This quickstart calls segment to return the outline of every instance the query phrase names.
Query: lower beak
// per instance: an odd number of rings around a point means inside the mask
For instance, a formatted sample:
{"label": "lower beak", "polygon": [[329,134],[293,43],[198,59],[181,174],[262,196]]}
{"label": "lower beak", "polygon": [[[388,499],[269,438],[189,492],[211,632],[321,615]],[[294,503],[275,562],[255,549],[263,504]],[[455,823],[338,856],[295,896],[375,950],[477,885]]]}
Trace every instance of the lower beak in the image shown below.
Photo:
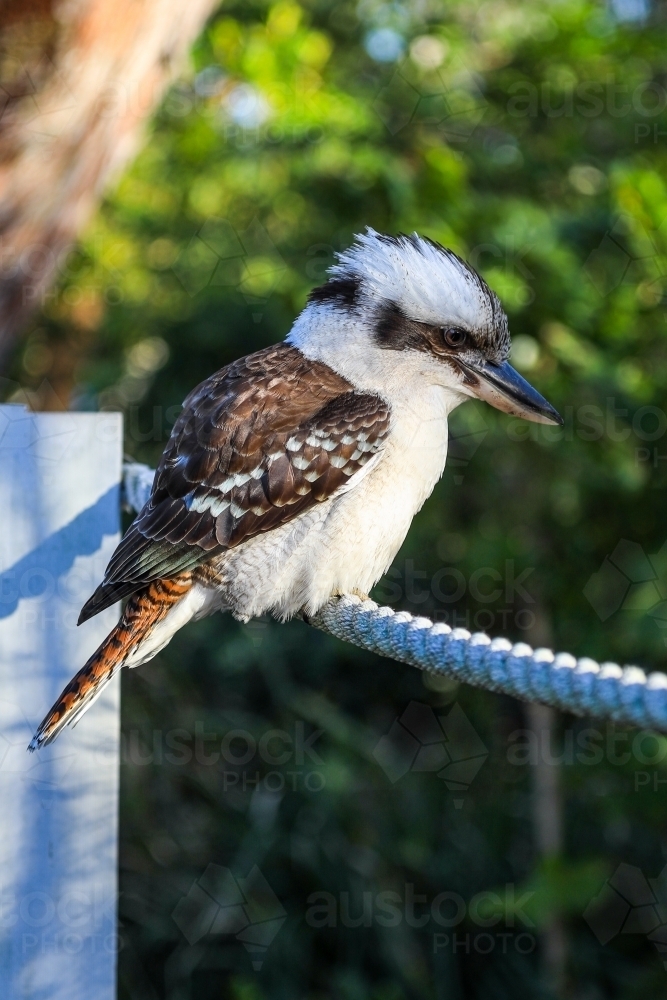
{"label": "lower beak", "polygon": [[551,404],[539,393],[507,362],[497,365],[484,360],[465,365],[467,386],[474,396],[484,400],[501,411],[532,421],[546,424],[563,425],[563,419]]}

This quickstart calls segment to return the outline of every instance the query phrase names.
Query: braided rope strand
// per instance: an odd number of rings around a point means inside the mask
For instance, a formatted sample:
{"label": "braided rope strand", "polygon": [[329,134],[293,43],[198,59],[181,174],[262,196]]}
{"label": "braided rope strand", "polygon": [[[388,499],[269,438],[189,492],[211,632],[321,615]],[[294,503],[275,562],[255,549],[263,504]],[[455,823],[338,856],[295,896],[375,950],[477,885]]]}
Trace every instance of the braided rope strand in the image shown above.
{"label": "braided rope strand", "polygon": [[525,643],[512,644],[505,638],[490,639],[485,633],[470,634],[466,629],[454,628],[403,612],[398,612],[352,595],[344,595],[330,601],[308,622],[336,637],[377,653],[433,673],[445,675],[476,686],[509,694],[526,701],[538,701],[578,715],[606,717],[643,728],[667,732],[667,675],[660,673],[647,674],[635,665],[622,668],[613,663],[599,664],[589,658],[576,659],[568,653],[555,654],[546,648],[534,650]]}
{"label": "braided rope strand", "polygon": [[[647,676],[639,667],[596,662],[589,658],[578,659],[567,653],[555,653],[546,648],[534,649],[524,643],[512,643],[504,638],[490,639],[485,633],[473,633],[399,611],[353,595],[342,595],[331,600],[314,616],[307,618],[310,624],[333,636],[379,654],[432,673],[445,675],[472,685],[511,695],[526,701],[536,701],[582,716],[603,717],[642,728],[667,732],[667,675],[658,671]],[[124,465],[124,503],[136,510],[140,510],[150,493],[154,471],[136,462]]]}

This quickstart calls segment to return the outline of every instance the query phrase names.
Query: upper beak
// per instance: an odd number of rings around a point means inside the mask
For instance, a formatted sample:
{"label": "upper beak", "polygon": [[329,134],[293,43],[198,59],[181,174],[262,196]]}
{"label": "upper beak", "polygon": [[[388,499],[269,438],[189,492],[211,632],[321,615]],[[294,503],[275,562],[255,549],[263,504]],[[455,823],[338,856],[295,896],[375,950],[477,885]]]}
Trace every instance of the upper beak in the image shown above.
{"label": "upper beak", "polygon": [[481,359],[473,363],[467,362],[464,366],[467,375],[466,382],[475,396],[488,402],[497,409],[528,420],[545,424],[562,425],[564,420],[551,404],[538,392],[507,362],[497,365]]}

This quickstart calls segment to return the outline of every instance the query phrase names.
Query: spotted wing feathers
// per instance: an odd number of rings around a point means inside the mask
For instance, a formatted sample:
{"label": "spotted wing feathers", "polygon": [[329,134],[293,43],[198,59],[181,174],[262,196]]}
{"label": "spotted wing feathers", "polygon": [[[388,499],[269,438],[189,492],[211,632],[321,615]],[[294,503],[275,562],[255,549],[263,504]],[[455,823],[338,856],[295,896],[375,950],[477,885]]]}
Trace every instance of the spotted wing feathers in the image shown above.
{"label": "spotted wing feathers", "polygon": [[151,581],[185,572],[254,536],[282,525],[314,504],[326,500],[345,487],[381,448],[389,432],[390,412],[387,403],[378,396],[354,392],[350,384],[325,365],[307,360],[296,348],[280,344],[237,362],[208,379],[187,398],[157,471],[151,497],[119,545],[109,565],[104,582],[81,611],[82,621]]}

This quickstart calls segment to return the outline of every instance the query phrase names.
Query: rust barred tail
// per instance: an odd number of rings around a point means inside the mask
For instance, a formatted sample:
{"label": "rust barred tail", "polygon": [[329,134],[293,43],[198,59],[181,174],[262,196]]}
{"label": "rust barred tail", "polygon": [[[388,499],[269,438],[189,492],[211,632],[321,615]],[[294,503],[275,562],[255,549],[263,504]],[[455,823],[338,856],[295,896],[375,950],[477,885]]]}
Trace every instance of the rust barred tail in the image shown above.
{"label": "rust barred tail", "polygon": [[32,751],[53,741],[64,726],[75,723],[91,705],[118,670],[124,666],[131,655],[189,590],[192,584],[192,573],[188,572],[174,578],[155,581],[131,597],[118,623],[93,655],[67,685],[38,728],[28,748]]}

